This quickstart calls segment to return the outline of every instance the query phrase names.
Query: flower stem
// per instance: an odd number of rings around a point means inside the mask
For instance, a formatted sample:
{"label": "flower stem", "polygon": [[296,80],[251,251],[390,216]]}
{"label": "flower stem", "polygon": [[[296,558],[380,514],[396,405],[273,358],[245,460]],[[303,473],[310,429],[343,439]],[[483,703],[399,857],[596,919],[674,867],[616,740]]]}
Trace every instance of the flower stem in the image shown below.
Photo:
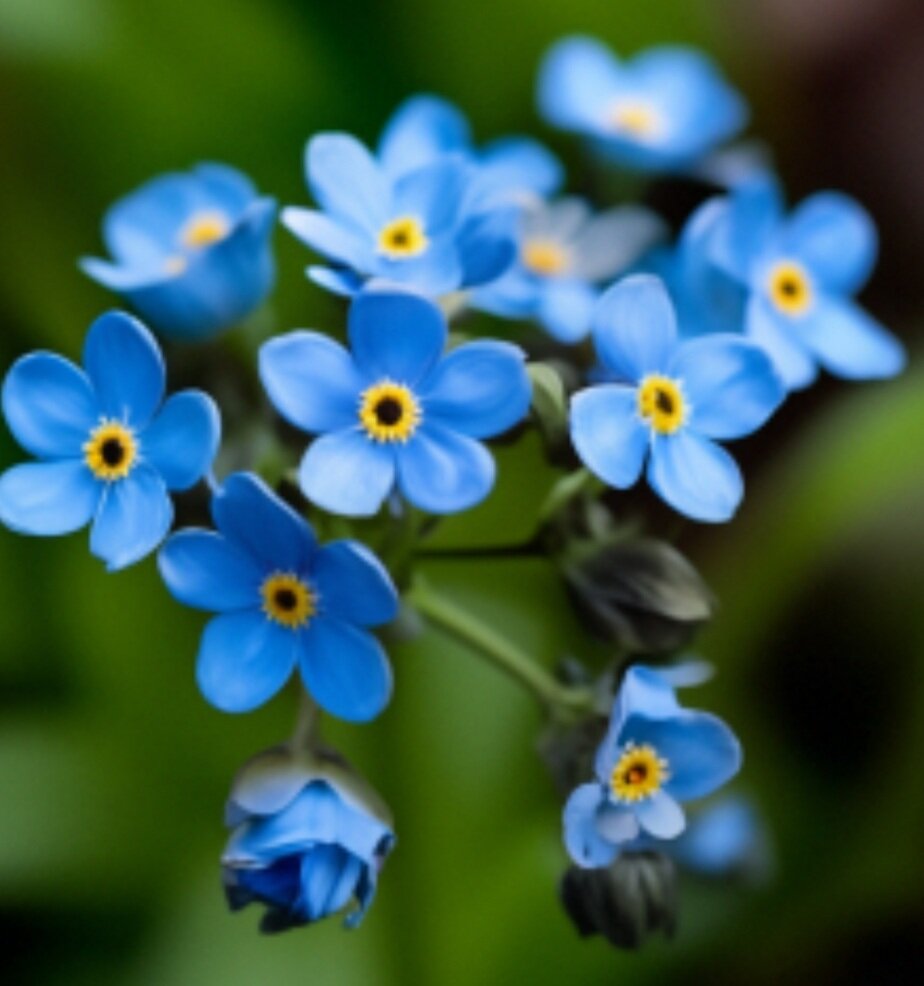
{"label": "flower stem", "polygon": [[567,686],[560,683],[517,646],[466,610],[432,589],[425,580],[418,577],[408,595],[408,601],[433,624],[459,638],[496,666],[522,685],[556,718],[568,718],[591,709],[593,705],[593,694],[587,689]]}
{"label": "flower stem", "polygon": [[315,748],[319,730],[320,710],[315,702],[304,689],[300,687],[300,703],[295,725],[290,742],[292,749],[296,751],[310,751]]}

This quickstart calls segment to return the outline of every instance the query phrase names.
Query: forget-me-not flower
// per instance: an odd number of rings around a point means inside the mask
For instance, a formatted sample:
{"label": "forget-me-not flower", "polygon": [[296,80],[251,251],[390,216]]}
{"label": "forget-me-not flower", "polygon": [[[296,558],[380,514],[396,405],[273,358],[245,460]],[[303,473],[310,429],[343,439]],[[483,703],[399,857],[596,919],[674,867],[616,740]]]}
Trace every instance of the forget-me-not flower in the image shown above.
{"label": "forget-me-not flower", "polygon": [[741,748],[727,724],[708,713],[681,708],[670,682],[653,668],[634,666],[627,671],[616,697],[608,731],[595,757],[595,781],[579,786],[571,795],[563,812],[565,846],[575,863],[586,868],[604,867],[613,862],[623,848],[643,833],[659,839],[675,839],[686,827],[681,803],[706,796],[733,777],[741,765]]}
{"label": "forget-me-not flower", "polygon": [[3,413],[15,439],[39,461],[12,466],[0,478],[0,521],[19,533],[50,536],[71,533],[92,521],[90,548],[112,571],[132,564],[156,548],[172,525],[173,509],[168,491],[186,490],[206,474],[217,451],[220,433],[219,412],[210,397],[197,390],[182,391],[164,401],[165,365],[154,336],[138,321],[119,311],[98,317],[88,332],[83,349],[84,370],[56,354],[38,351],[19,358],[7,373],[2,390]]}
{"label": "forget-me-not flower", "polygon": [[308,692],[321,707],[335,716],[352,721],[368,721],[382,710],[391,696],[392,676],[386,653],[369,628],[392,621],[397,611],[397,593],[387,571],[370,551],[355,541],[336,541],[320,547],[310,526],[253,474],[237,473],[228,478],[213,496],[211,509],[217,532],[191,529],[172,535],[159,554],[159,569],[170,592],[183,604],[217,613],[204,629],[197,660],[197,681],[205,699],[226,712],[245,712],[260,706],[279,691],[297,668]]}
{"label": "forget-me-not flower", "polygon": [[103,219],[103,238],[113,260],[83,259],[80,266],[89,276],[123,296],[162,336],[192,341],[206,338],[234,325],[262,302],[273,286],[276,269],[270,243],[277,208],[274,199],[260,196],[248,177],[225,165],[201,164],[188,173],[172,173],[155,178],[113,205]]}
{"label": "forget-me-not flower", "polygon": [[871,216],[854,200],[835,191],[813,194],[786,217],[777,185],[763,180],[738,188],[710,248],[715,262],[746,289],[748,296],[745,332],[771,355],[788,389],[804,388],[815,379],[819,365],[835,375],[849,379],[887,378],[899,373],[906,363],[902,344],[852,300],[872,272],[877,252],[877,235]]}
{"label": "forget-me-not flower", "polygon": [[283,417],[300,429],[319,435],[304,454],[299,473],[300,486],[308,499],[327,510],[349,516],[372,516],[395,488],[413,505],[432,513],[452,513],[472,507],[489,493],[495,478],[495,461],[479,439],[496,436],[524,419],[532,395],[521,349],[508,343],[484,340],[463,344],[443,355],[448,333],[445,316],[436,304],[406,290],[372,287],[353,299],[347,320],[351,352],[319,332],[299,331],[271,339],[260,350],[260,376],[272,403]]}
{"label": "forget-me-not flower", "polygon": [[593,38],[577,36],[558,41],[546,55],[539,74],[538,97],[541,112],[551,124],[588,136],[603,155],[624,166],[649,171],[689,169],[718,145],[737,134],[746,121],[747,109],[741,97],[726,81],[711,60],[697,50],[680,47],[653,48],[623,63],[602,43]]}
{"label": "forget-me-not flower", "polygon": [[578,454],[587,467],[609,485],[623,489],[635,484],[648,457],[648,481],[658,494],[677,511],[699,521],[720,522],[731,518],[743,496],[743,482],[736,462],[714,439],[735,439],[751,433],[762,425],[784,399],[785,390],[768,356],[760,347],[740,337],[720,334],[680,341],[675,311],[662,281],[653,276],[640,274],[626,278],[604,293],[594,313],[593,328],[596,351],[608,377],[625,382],[600,384],[573,395],[571,406],[571,437]]}

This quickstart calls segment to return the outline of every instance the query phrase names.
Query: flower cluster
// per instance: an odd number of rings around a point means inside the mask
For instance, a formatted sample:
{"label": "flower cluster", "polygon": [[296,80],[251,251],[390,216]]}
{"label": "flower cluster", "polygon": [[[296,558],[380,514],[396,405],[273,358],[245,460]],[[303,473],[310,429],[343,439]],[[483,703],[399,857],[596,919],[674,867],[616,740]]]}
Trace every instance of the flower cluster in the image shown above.
{"label": "flower cluster", "polygon": [[[712,614],[714,601],[693,566],[658,534],[648,510],[627,525],[622,492],[642,477],[677,514],[704,523],[727,523],[743,503],[743,475],[723,444],[762,429],[791,392],[809,386],[821,368],[848,380],[889,378],[905,364],[902,345],[854,302],[876,259],[875,225],[860,205],[838,192],[816,193],[786,217],[778,181],[763,168],[715,164],[747,119],[745,103],[706,56],[664,47],[622,62],[596,39],[568,38],[552,47],[539,71],[538,104],[548,123],[584,136],[602,167],[620,166],[651,175],[726,175],[725,190],[698,203],[675,236],[664,219],[638,203],[588,200],[585,189],[568,190],[562,163],[530,136],[505,137],[478,147],[462,112],[434,94],[411,97],[387,123],[374,152],[346,132],[315,134],[304,151],[312,208],[285,206],[281,223],[322,259],[306,268],[311,282],[344,299],[347,345],[315,330],[277,331],[262,339],[254,370],[280,423],[261,434],[268,456],[242,464],[242,443],[227,457],[242,471],[224,474],[219,409],[203,391],[185,390],[164,399],[167,368],[157,340],[134,316],[114,311],[94,321],[84,342],[83,368],[46,351],[23,356],[9,369],[2,387],[3,414],[15,439],[34,459],[0,475],[0,521],[19,533],[54,537],[91,524],[90,549],[114,571],[156,552],[162,582],[180,603],[212,614],[202,633],[194,674],[205,700],[224,713],[248,713],[294,683],[301,705],[293,737],[249,761],[233,785],[226,820],[232,831],[221,865],[230,907],[261,903],[267,932],[311,923],[356,903],[349,926],[366,912],[395,837],[389,810],[354,770],[320,739],[321,713],[359,724],[382,714],[393,692],[392,666],[378,632],[406,610],[405,634],[435,628],[454,635],[533,691],[549,718],[544,754],[565,791],[564,843],[574,865],[562,881],[562,901],[580,931],[630,946],[677,923],[673,861],[718,875],[744,860],[759,826],[739,799],[706,810],[687,831],[684,804],[716,791],[738,772],[742,752],[730,728],[711,714],[681,707],[674,689],[702,677],[697,668],[636,663],[669,659]],[[85,259],[81,266],[171,342],[206,341],[218,357],[227,333],[265,301],[273,285],[276,204],[231,167],[204,163],[187,174],[162,175],[114,204],[102,223],[110,260]],[[491,495],[499,467],[486,441],[537,429],[556,479],[536,512],[527,549],[551,563],[586,626],[623,658],[591,670],[573,660],[555,677],[504,636],[419,576],[415,558],[442,517],[471,510]],[[200,524],[173,532],[173,495],[187,494],[183,510]]]}

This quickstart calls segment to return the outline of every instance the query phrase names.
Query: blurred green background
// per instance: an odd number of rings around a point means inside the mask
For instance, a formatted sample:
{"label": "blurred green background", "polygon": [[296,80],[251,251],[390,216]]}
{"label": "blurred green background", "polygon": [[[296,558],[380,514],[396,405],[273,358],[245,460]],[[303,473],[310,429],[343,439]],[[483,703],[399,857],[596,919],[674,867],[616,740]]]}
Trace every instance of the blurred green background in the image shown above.
{"label": "blurred green background", "polygon": [[[555,886],[565,858],[559,841],[560,807],[533,748],[538,715],[528,698],[450,640],[431,634],[395,650],[396,699],[380,720],[364,729],[333,727],[330,735],[393,804],[400,839],[363,929],[346,935],[335,921],[269,940],[256,934],[256,912],[227,915],[218,882],[222,803],[232,774],[245,758],[288,734],[295,705],[290,693],[249,717],[225,717],[199,699],[191,673],[202,617],[171,602],[150,561],[111,577],[87,553],[85,537],[30,542],[0,531],[0,923],[5,983],[332,984],[656,983],[921,982],[924,798],[914,765],[924,757],[924,373],[913,363],[899,383],[848,386],[830,381],[792,400],[762,434],[740,450],[750,490],[739,519],[724,528],[688,529],[680,541],[722,600],[719,617],[696,644],[722,673],[697,696],[740,730],[748,757],[739,787],[759,800],[772,833],[776,868],[768,885],[747,891],[686,884],[680,935],[631,955],[578,939],[556,901]],[[711,51],[754,105],[754,132],[770,142],[794,200],[819,187],[840,187],[864,200],[881,223],[883,259],[864,301],[916,351],[924,302],[917,247],[924,230],[924,135],[917,120],[924,89],[924,12],[917,0],[727,0],[572,0],[554,5],[502,0],[481,7],[457,0],[357,0],[349,5],[259,0],[190,3],[185,0],[0,0],[0,364],[41,346],[77,357],[87,324],[115,301],[77,271],[76,257],[100,251],[98,221],[110,202],[152,175],[212,158],[237,165],[283,203],[305,203],[301,161],[304,140],[319,129],[345,129],[372,141],[397,101],[417,89],[441,92],[467,109],[480,140],[511,130],[539,133],[581,171],[578,149],[538,124],[531,101],[535,69],[545,47],[567,31],[593,31],[625,53],[665,40],[694,42]],[[539,560],[431,562],[430,575],[550,665],[564,652],[590,653],[553,572]],[[303,279],[306,251],[282,230],[276,234],[281,273],[271,315],[278,329],[338,326],[341,306]],[[509,537],[505,522],[542,479],[518,452],[502,452],[499,508],[456,527],[456,539]],[[4,428],[0,450],[3,466],[21,457]]]}

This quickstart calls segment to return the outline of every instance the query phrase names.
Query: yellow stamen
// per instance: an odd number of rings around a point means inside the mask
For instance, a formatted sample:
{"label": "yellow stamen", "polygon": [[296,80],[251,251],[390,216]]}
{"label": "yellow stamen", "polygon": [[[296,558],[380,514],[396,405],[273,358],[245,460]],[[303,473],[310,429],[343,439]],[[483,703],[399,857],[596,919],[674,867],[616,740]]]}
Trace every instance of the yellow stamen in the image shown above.
{"label": "yellow stamen", "polygon": [[653,374],[643,378],[638,389],[638,411],[641,417],[647,420],[653,429],[660,434],[671,434],[677,431],[686,421],[688,410],[679,382],[663,376]]}
{"label": "yellow stamen", "polygon": [[804,314],[812,304],[813,292],[811,281],[803,266],[791,261],[781,261],[771,269],[768,280],[770,297],[775,306],[786,315],[797,316]]}
{"label": "yellow stamen", "polygon": [[266,578],[261,587],[261,594],[263,598],[263,610],[268,618],[285,627],[295,629],[305,626],[316,611],[316,598],[310,587],[300,578],[291,573],[275,572]]}
{"label": "yellow stamen", "polygon": [[525,267],[534,273],[548,277],[563,274],[570,265],[570,259],[567,251],[561,244],[552,240],[536,239],[524,243],[521,253],[522,262]]}
{"label": "yellow stamen", "polygon": [[654,108],[642,102],[619,100],[611,107],[607,115],[608,122],[611,129],[638,139],[649,139],[657,136],[663,128],[660,117]]}
{"label": "yellow stamen", "polygon": [[407,386],[384,380],[364,390],[360,398],[359,419],[369,437],[378,442],[407,442],[418,426],[422,417],[419,404]]}
{"label": "yellow stamen", "polygon": [[420,220],[412,216],[404,216],[395,219],[386,224],[380,231],[378,241],[378,252],[391,259],[405,259],[419,255],[427,249],[429,242]]}
{"label": "yellow stamen", "polygon": [[107,482],[123,479],[129,474],[137,458],[137,444],[133,432],[125,425],[114,420],[104,419],[91,433],[83,448],[85,462],[96,477]]}
{"label": "yellow stamen", "polygon": [[668,762],[663,758],[659,757],[655,748],[647,744],[637,746],[631,742],[626,745],[622,754],[611,772],[610,783],[612,794],[619,800],[632,803],[640,801],[657,792],[670,777]]}
{"label": "yellow stamen", "polygon": [[183,246],[191,250],[202,249],[224,238],[229,230],[229,223],[227,218],[221,211],[204,211],[194,215],[183,228],[180,235],[180,240]]}

